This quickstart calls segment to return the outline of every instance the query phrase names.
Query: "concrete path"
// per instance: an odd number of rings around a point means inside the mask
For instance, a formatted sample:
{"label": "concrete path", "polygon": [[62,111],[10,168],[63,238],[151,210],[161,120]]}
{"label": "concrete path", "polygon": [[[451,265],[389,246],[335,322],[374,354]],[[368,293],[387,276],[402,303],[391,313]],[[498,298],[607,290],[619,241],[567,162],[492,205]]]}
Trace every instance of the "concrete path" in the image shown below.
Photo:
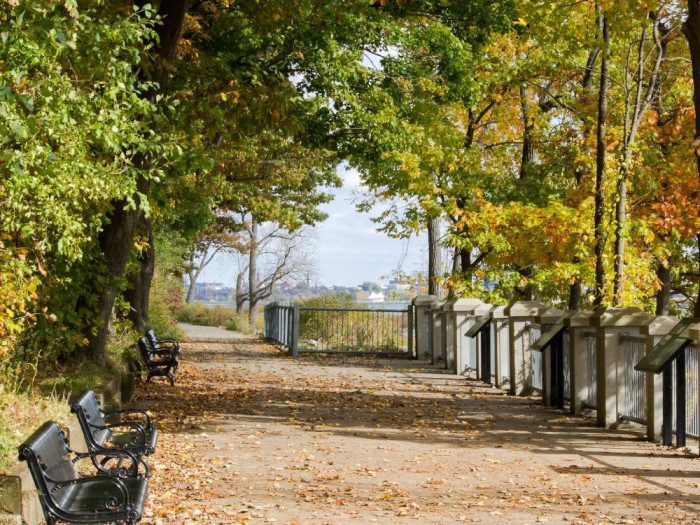
{"label": "concrete path", "polygon": [[598,429],[588,420],[541,407],[537,398],[514,398],[419,363],[315,356],[293,360],[273,346],[242,338],[235,341],[186,344],[175,388],[160,384],[139,385],[139,404],[149,407],[162,431],[154,464],[146,523],[278,523],[282,524],[409,523],[700,523],[700,460],[683,453],[641,441],[640,430],[611,431]]}
{"label": "concrete path", "polygon": [[194,325],[183,323],[179,323],[178,326],[187,334],[183,340],[185,342],[194,342],[212,340],[232,340],[245,338],[248,337],[238,332],[228,330],[222,327],[214,327]]}

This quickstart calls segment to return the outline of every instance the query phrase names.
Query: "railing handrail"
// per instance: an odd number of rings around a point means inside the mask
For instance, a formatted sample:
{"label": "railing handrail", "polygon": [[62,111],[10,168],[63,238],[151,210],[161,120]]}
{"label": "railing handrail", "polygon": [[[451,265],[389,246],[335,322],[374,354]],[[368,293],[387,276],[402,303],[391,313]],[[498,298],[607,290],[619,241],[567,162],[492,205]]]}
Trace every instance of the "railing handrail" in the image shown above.
{"label": "railing handrail", "polygon": [[392,313],[404,313],[408,310],[404,309],[400,310],[396,309],[383,309],[361,308],[346,308],[324,307],[314,307],[300,306],[299,309],[301,311],[327,311],[350,312],[369,312]]}

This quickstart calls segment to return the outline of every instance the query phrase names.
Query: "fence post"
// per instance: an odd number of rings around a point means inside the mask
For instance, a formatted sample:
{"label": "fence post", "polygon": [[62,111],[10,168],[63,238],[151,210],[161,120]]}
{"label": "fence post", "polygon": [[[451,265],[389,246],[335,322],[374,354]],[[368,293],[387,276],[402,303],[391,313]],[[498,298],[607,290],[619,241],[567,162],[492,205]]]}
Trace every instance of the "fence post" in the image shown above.
{"label": "fence post", "polygon": [[407,314],[408,318],[407,320],[408,324],[407,328],[408,332],[408,336],[407,347],[408,356],[412,358],[414,357],[413,350],[413,322],[414,308],[413,304],[408,304]]}
{"label": "fence post", "polygon": [[298,358],[298,347],[299,325],[299,306],[295,303],[293,306],[292,331],[292,335],[291,348],[293,358]]}

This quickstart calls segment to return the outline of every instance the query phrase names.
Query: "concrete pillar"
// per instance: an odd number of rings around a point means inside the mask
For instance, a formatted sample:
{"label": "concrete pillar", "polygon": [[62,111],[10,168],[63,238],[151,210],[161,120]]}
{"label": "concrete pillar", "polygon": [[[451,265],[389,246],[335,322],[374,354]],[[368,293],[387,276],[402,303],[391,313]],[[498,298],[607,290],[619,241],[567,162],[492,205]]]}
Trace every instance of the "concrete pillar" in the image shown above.
{"label": "concrete pillar", "polygon": [[570,385],[570,410],[572,414],[579,414],[583,412],[584,404],[588,397],[588,391],[589,387],[588,380],[589,375],[588,366],[588,342],[586,337],[584,337],[584,330],[591,326],[592,311],[576,311],[565,317],[564,324],[568,330],[569,343]]}
{"label": "concrete pillar", "polygon": [[642,327],[651,323],[652,317],[637,308],[628,307],[624,308],[603,308],[596,310],[591,318],[591,323],[596,329],[597,418],[598,426],[609,427],[617,423],[624,393],[623,388],[624,361],[619,340],[620,335],[625,334],[633,336],[638,336]]}
{"label": "concrete pillar", "polygon": [[[645,396],[646,400],[645,415],[647,423],[647,439],[652,442],[661,441],[661,436],[663,419],[662,406],[663,399],[662,394],[662,374],[656,374],[652,372],[646,372],[646,389]],[[654,347],[665,335],[669,334],[678,323],[679,319],[674,316],[656,316],[649,325],[642,327],[641,332],[646,338],[645,349],[645,355],[649,354]]]}
{"label": "concrete pillar", "polygon": [[509,389],[510,395],[523,395],[529,393],[532,384],[531,367],[529,332],[527,328],[528,324],[534,322],[536,317],[547,310],[547,306],[537,301],[517,301],[506,307],[504,312],[509,318],[508,324],[510,348],[510,374],[511,383]]}
{"label": "concrete pillar", "polygon": [[506,306],[498,306],[491,309],[489,313],[493,327],[493,343],[495,351],[495,375],[494,386],[497,388],[504,388],[507,384],[509,388],[511,383],[510,368],[510,351],[509,326],[509,319],[505,312]]}
{"label": "concrete pillar", "polygon": [[[549,346],[542,352],[542,395],[545,406],[552,406],[551,378],[552,368],[552,358],[551,349]],[[554,308],[549,308],[543,312],[540,312],[535,318],[535,322],[541,326],[541,333],[543,334],[554,324],[561,319],[565,312],[562,310]],[[531,341],[530,344],[534,343],[536,341]]]}
{"label": "concrete pillar", "polygon": [[472,370],[476,371],[476,343],[472,338],[467,338],[465,334],[473,323],[475,318],[488,312],[491,307],[480,300],[475,298],[464,298],[446,303],[443,308],[445,313],[446,337],[444,341],[447,364],[447,368],[458,374],[466,375]]}
{"label": "concrete pillar", "polygon": [[430,306],[428,318],[433,322],[431,331],[432,341],[431,348],[432,352],[431,357],[431,364],[444,364],[445,362],[444,350],[442,341],[445,335],[443,327],[443,307],[447,302],[443,300],[435,300]]}
{"label": "concrete pillar", "polygon": [[437,297],[432,295],[420,295],[413,299],[415,314],[415,324],[414,328],[416,335],[416,355],[418,359],[432,359],[432,324],[430,321],[430,309],[433,303],[438,301]]}

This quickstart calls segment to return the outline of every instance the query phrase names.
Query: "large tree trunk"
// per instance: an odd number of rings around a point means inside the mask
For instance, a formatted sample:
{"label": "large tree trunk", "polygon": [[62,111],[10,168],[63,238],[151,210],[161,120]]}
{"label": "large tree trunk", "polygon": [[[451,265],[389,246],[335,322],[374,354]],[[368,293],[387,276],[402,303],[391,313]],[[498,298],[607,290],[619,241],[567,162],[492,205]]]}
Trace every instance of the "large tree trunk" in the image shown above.
{"label": "large tree trunk", "polygon": [[428,277],[428,293],[442,299],[442,287],[439,281],[440,276],[441,260],[440,233],[440,217],[429,219],[428,226],[429,260]]}
{"label": "large tree trunk", "polygon": [[151,284],[153,278],[155,266],[155,258],[154,237],[152,227],[152,222],[150,218],[143,218],[141,224],[145,229],[145,233],[148,243],[146,247],[139,255],[138,259],[139,265],[137,270],[134,274],[130,276],[129,287],[124,293],[124,297],[131,306],[129,313],[129,318],[137,332],[143,334],[146,330],[150,328],[149,309],[149,300]]}
{"label": "large tree trunk", "polygon": [[594,228],[596,266],[595,267],[595,291],[594,306],[599,307],[604,304],[606,295],[606,275],[604,262],[605,236],[604,220],[605,212],[605,200],[604,189],[606,158],[606,141],[609,91],[609,78],[608,73],[610,52],[609,47],[610,41],[607,18],[602,12],[599,16],[599,23],[602,39],[602,55],[600,71],[600,81],[598,101],[598,115],[596,137],[596,169],[595,192]]}
{"label": "large tree trunk", "polygon": [[[113,309],[114,303],[131,251],[135,231],[142,214],[141,208],[127,209],[127,201],[119,201],[113,205],[113,210],[108,216],[108,222],[104,227],[98,238],[99,244],[107,271],[106,282],[96,281],[100,286],[96,322],[97,330],[91,331],[88,337],[90,354],[93,360],[99,364],[104,364],[106,343],[109,331],[109,324]],[[147,193],[149,183],[142,179],[138,183],[138,190],[143,194]]]}
{"label": "large tree trunk", "polygon": [[[688,16],[682,26],[682,31],[685,35],[689,45],[692,67],[693,83],[694,87],[693,92],[693,100],[695,111],[695,132],[693,144],[698,172],[700,178],[700,66],[700,0],[688,0]],[[695,302],[694,315],[696,317],[700,316],[700,294]],[[698,237],[698,245],[700,248],[700,234]]]}
{"label": "large tree trunk", "polygon": [[199,271],[195,270],[188,271],[189,282],[187,292],[185,299],[185,304],[190,304],[194,300],[195,294],[195,287],[198,277]]}
{"label": "large tree trunk", "polygon": [[257,271],[258,241],[257,237],[258,225],[254,217],[251,221],[250,236],[249,265],[248,271],[249,273],[249,289],[248,298],[249,308],[248,317],[250,328],[251,330],[255,331],[257,317],[255,295],[257,291]]}
{"label": "large tree trunk", "polygon": [[[594,76],[595,68],[595,64],[601,49],[597,47],[589,53],[585,70],[581,83],[583,90],[582,99],[584,104],[588,103],[592,93],[592,80]],[[577,274],[573,279],[570,285],[568,307],[571,310],[577,310],[581,308],[582,294],[582,278]],[[582,140],[583,148],[586,153],[586,159],[590,151],[588,144],[588,138],[592,132],[592,127],[586,119],[584,119],[583,126]],[[588,164],[584,162],[575,172],[576,185],[583,184],[584,177],[590,173],[590,168]],[[571,261],[577,265],[581,262],[579,256],[574,256]]]}
{"label": "large tree trunk", "polygon": [[[132,247],[135,230],[142,216],[141,209],[128,209],[126,200],[113,202],[111,212],[107,215],[104,227],[99,236],[99,245],[107,271],[107,281],[102,283],[97,281],[99,297],[95,331],[91,330],[88,336],[90,353],[93,360],[101,364],[105,362],[105,351],[110,321],[114,304]],[[159,86],[146,95],[153,101],[165,82],[168,71],[164,64],[173,58],[181,32],[187,7],[187,0],[162,0],[158,12],[161,23],[157,26],[158,42],[153,51],[155,61],[152,80]],[[148,195],[151,183],[139,176],[137,187],[139,194]],[[138,161],[141,169],[146,170],[148,161],[142,158]],[[138,195],[134,198],[138,203]],[[149,290],[141,292],[147,294]]]}

